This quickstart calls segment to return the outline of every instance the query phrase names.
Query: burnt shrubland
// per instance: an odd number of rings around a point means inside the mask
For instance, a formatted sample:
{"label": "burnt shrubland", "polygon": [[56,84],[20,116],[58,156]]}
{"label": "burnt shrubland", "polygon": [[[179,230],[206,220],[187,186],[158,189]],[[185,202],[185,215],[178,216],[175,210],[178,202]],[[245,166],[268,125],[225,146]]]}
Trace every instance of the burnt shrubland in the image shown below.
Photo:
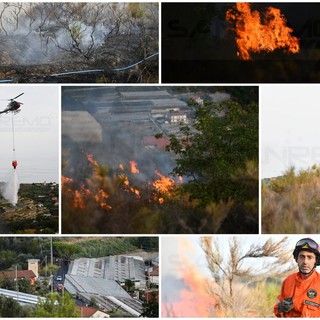
{"label": "burnt shrubland", "polygon": [[[17,82],[158,82],[158,56],[151,56],[158,52],[158,5],[154,3],[3,3],[0,7],[0,45],[1,49],[0,58],[1,65],[0,72],[0,78]],[[91,72],[53,76],[55,74],[91,70]],[[132,65],[140,61],[140,63],[127,69],[121,69]]]}

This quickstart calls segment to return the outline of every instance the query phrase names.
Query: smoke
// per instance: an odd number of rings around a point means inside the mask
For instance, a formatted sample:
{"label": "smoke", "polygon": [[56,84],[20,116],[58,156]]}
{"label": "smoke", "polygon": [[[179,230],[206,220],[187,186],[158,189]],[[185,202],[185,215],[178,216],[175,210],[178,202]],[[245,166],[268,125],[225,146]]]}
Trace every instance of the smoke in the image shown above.
{"label": "smoke", "polygon": [[0,5],[0,64],[4,65],[37,64],[52,63],[53,60],[66,53],[75,54],[91,57],[92,52],[103,45],[107,36],[115,28],[116,22],[120,24],[118,32],[126,33],[133,32],[134,28],[126,25],[122,26],[124,22],[119,23],[108,6],[103,4],[95,5],[87,5],[82,8],[81,17],[75,4],[74,14],[67,14],[69,9],[67,5],[59,4],[39,4],[35,3],[23,4],[17,4],[9,3]]}
{"label": "smoke", "polygon": [[17,171],[15,170],[13,170],[8,182],[3,186],[1,188],[1,192],[3,197],[13,205],[16,205],[18,201],[19,182],[18,180]]}

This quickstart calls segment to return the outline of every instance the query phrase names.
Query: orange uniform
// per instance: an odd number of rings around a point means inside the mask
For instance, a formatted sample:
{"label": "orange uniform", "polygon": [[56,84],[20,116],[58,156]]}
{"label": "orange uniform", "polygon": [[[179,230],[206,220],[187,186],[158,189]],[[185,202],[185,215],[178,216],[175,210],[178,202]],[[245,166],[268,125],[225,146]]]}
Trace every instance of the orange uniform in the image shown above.
{"label": "orange uniform", "polygon": [[[279,295],[276,303],[274,306],[274,314],[278,317],[320,317],[320,275],[315,269],[310,276],[306,279],[302,279],[300,272],[292,274],[285,279],[282,284],[281,294]],[[284,313],[278,311],[278,305],[282,300],[287,298],[292,298],[294,308],[288,312]]]}

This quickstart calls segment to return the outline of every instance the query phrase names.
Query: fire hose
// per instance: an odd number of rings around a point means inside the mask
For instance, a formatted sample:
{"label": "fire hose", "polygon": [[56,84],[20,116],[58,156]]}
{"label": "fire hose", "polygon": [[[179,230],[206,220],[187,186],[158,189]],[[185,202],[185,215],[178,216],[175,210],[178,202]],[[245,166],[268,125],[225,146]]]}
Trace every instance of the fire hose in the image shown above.
{"label": "fire hose", "polygon": [[[121,71],[129,69],[146,61],[150,59],[151,59],[159,54],[159,52],[157,52],[137,62],[126,67],[116,68],[110,70],[115,71]],[[85,70],[70,72],[63,73],[57,74],[52,74],[49,76],[58,76],[74,74],[87,73],[103,72],[106,70],[104,69],[98,69],[96,70]]]}
{"label": "fire hose", "polygon": [[[94,69],[92,70],[86,70],[74,71],[62,73],[58,73],[49,75],[51,77],[56,77],[60,76],[76,74],[91,73],[96,73],[103,72],[106,70],[104,69]],[[158,55],[159,55],[159,52],[156,52],[145,58],[135,63],[125,67],[114,68],[110,70],[114,71],[123,71],[134,67],[144,62],[153,58]],[[13,82],[13,80],[0,80],[0,83]]]}

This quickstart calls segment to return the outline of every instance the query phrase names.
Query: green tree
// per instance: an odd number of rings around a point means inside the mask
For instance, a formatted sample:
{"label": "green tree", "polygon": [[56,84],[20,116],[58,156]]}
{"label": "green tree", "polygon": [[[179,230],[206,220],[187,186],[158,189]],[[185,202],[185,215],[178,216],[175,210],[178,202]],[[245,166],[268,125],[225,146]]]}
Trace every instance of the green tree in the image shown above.
{"label": "green tree", "polygon": [[138,238],[134,238],[136,246],[145,251],[149,252],[154,251],[158,251],[159,249],[159,238],[157,237],[136,237]]}
{"label": "green tree", "polygon": [[81,249],[78,245],[70,243],[62,242],[54,242],[53,245],[54,251],[57,257],[63,258],[67,260],[70,260],[72,256],[80,252],[81,250]]}
{"label": "green tree", "polygon": [[156,318],[159,317],[159,306],[156,295],[153,291],[152,296],[152,297],[150,301],[144,301],[142,305],[143,307],[143,311],[141,314],[142,317],[152,317]]}
{"label": "green tree", "polygon": [[53,293],[46,296],[46,301],[39,300],[37,307],[30,315],[32,317],[51,317],[49,318],[56,317],[79,317],[79,311],[75,308],[76,306],[75,302],[70,294],[66,293],[60,295],[57,293]]}
{"label": "green tree", "polygon": [[0,296],[0,317],[17,317],[15,318],[27,317],[28,312],[30,311],[28,307],[24,307],[20,306],[18,302],[10,298],[4,297],[5,296]]}
{"label": "green tree", "polygon": [[135,289],[135,282],[129,279],[126,279],[125,282],[125,287],[124,287],[126,291],[131,291]]}
{"label": "green tree", "polygon": [[258,197],[258,179],[257,170],[252,170],[258,166],[258,105],[255,100],[245,107],[234,101],[228,100],[219,105],[207,101],[201,106],[196,106],[196,118],[194,128],[184,126],[180,128],[183,138],[171,136],[169,149],[178,155],[177,164],[174,170],[175,174],[188,177],[189,181],[184,187],[184,191],[190,194],[191,199],[199,199],[202,206],[212,203],[228,202],[231,200],[238,204]]}

